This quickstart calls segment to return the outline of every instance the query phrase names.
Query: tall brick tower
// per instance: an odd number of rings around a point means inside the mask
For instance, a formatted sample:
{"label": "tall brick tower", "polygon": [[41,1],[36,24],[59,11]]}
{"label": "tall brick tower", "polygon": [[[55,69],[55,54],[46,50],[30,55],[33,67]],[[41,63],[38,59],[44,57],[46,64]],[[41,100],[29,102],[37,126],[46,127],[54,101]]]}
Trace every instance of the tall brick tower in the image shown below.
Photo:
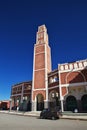
{"label": "tall brick tower", "polygon": [[43,108],[47,108],[48,106],[48,78],[47,76],[48,72],[51,72],[51,51],[49,46],[48,37],[47,30],[45,25],[40,26],[38,27],[38,31],[36,35],[36,44],[34,46],[34,53],[33,68],[33,73],[32,88],[32,111],[35,111],[42,110]]}

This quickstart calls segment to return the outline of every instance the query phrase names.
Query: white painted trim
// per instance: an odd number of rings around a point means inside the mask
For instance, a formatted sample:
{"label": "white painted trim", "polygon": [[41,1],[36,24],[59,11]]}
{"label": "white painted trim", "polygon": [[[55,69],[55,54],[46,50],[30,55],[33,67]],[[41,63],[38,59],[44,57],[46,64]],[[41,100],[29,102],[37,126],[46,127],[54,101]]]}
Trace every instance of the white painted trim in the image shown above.
{"label": "white painted trim", "polygon": [[48,88],[48,89],[52,89],[60,87],[58,86],[60,85],[56,86]]}
{"label": "white painted trim", "polygon": [[59,75],[59,87],[60,97],[60,101],[62,98],[62,92],[61,87],[61,83],[60,72]]}
{"label": "white painted trim", "polygon": [[62,113],[64,111],[63,100],[62,92],[61,85],[61,81],[60,72],[58,72],[59,74],[59,91],[60,95],[61,107]]}
{"label": "white painted trim", "polygon": [[45,70],[45,68],[41,68],[43,69],[37,69],[33,71],[36,71]]}
{"label": "white painted trim", "polygon": [[46,88],[41,88],[35,89],[34,87],[33,91],[41,90],[45,90],[46,92]]}
{"label": "white painted trim", "polygon": [[87,82],[82,82],[80,83],[75,83],[65,84],[61,84],[61,87],[72,87],[77,86],[81,86],[84,85],[82,86],[87,85]]}
{"label": "white painted trim", "polygon": [[38,44],[40,43],[37,44],[36,42],[35,47],[44,46],[44,44]]}
{"label": "white painted trim", "polygon": [[35,53],[35,56],[41,54],[45,54],[44,50],[43,52],[37,53]]}
{"label": "white painted trim", "polygon": [[[68,69],[60,70],[60,67],[63,65],[59,64],[59,71],[62,73],[68,72],[73,71],[71,72],[78,71],[82,70],[87,69],[86,66],[81,67],[80,69],[80,67],[76,68]],[[66,64],[69,66],[71,64]],[[76,61],[74,64],[77,63]],[[82,62],[81,62],[81,63],[85,64]],[[65,67],[65,64],[64,65]]]}
{"label": "white painted trim", "polygon": [[33,62],[33,75],[32,86],[31,99],[31,103],[33,100],[33,95],[34,83],[34,72],[35,66],[34,68],[35,64],[35,47],[34,45],[34,49]]}
{"label": "white painted trim", "polygon": [[12,89],[17,87],[17,88],[21,86],[23,85],[21,85],[19,86],[13,86]]}
{"label": "white painted trim", "polygon": [[49,60],[50,58],[50,70],[47,72],[51,72],[52,70],[52,66],[51,57],[51,49],[48,43],[49,55],[50,55]]}
{"label": "white painted trim", "polygon": [[50,55],[50,71],[52,71],[52,64],[51,53],[51,49],[49,45]]}
{"label": "white painted trim", "polygon": [[65,70],[61,70],[63,71],[59,70],[61,72],[59,73],[71,72],[72,70],[72,72],[84,70],[84,68],[87,69],[84,67],[76,69],[69,70],[71,69]]}
{"label": "white painted trim", "polygon": [[48,69],[47,62],[47,44],[45,44],[45,81],[46,93],[46,99],[48,102],[48,83],[47,70]]}
{"label": "white painted trim", "polygon": [[21,97],[21,93],[19,94],[15,94],[10,96],[14,96],[12,97],[20,95]]}
{"label": "white painted trim", "polygon": [[67,63],[63,63],[59,65],[62,65],[71,64],[83,62],[87,61],[87,59],[83,59],[85,60],[80,60],[75,62]]}

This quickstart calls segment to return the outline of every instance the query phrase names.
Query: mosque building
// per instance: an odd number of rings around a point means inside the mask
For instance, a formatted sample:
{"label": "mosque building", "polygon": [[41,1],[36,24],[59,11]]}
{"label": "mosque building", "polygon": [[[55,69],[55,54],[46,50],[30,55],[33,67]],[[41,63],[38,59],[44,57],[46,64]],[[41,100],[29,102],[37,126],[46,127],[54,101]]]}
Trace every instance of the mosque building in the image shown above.
{"label": "mosque building", "polygon": [[19,110],[30,111],[40,111],[44,109],[45,108],[57,109],[61,109],[63,113],[63,111],[73,111],[76,109],[81,112],[87,112],[87,58],[86,60],[82,60],[70,63],[58,64],[58,68],[57,66],[56,70],[52,70],[51,53],[51,49],[49,45],[49,40],[47,32],[47,29],[45,25],[41,25],[43,26],[39,26],[38,29],[36,36],[36,42],[34,46],[33,68],[33,76],[32,81],[24,82],[13,85],[11,89],[11,101],[12,109],[17,109],[15,108],[19,107]]}

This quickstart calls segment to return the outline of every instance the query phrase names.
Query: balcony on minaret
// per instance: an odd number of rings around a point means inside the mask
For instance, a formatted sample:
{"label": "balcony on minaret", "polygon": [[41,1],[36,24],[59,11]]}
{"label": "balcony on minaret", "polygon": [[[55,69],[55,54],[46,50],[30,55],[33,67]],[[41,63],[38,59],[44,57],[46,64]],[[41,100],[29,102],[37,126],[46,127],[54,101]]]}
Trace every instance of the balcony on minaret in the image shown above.
{"label": "balcony on minaret", "polygon": [[48,37],[47,30],[45,25],[41,25],[43,26],[39,26],[38,29],[37,35],[36,38],[36,44],[48,44]]}

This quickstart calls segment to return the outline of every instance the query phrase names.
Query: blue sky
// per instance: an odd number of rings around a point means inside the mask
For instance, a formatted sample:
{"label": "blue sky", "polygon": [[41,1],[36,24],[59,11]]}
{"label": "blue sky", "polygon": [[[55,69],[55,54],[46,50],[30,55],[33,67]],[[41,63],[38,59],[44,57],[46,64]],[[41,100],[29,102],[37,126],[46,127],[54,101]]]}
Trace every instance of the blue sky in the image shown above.
{"label": "blue sky", "polygon": [[36,33],[39,25],[45,24],[48,30],[49,40],[49,44],[52,50],[52,68],[56,70],[58,63],[63,63],[86,59],[87,57],[87,2],[83,0],[46,0],[42,1],[38,0],[4,0],[0,1],[0,100],[9,99],[11,91],[11,86],[17,83],[24,81],[32,80],[33,62],[33,48],[36,41]]}

